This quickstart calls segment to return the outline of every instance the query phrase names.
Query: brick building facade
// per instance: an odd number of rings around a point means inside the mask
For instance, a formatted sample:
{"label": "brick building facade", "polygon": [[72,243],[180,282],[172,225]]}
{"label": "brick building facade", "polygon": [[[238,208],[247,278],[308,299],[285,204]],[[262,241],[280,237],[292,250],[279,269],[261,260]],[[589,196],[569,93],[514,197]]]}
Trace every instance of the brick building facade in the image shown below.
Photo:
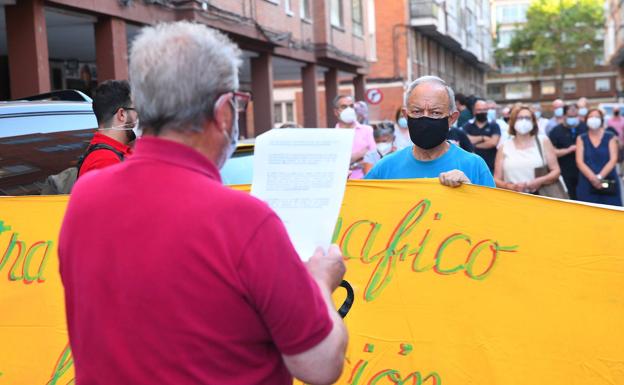
{"label": "brick building facade", "polygon": [[606,21],[605,46],[605,55],[606,61],[614,67],[617,73],[616,88],[618,101],[624,101],[624,11],[624,3],[619,0],[608,0],[605,7]]}
{"label": "brick building facade", "polygon": [[[334,123],[331,116],[321,122],[319,109],[337,94],[340,81],[348,81],[355,92],[362,96],[364,92],[364,77],[367,71],[367,1],[319,0],[149,0],[0,0],[0,99],[17,98],[64,88],[92,89],[99,81],[109,79],[125,79],[128,75],[128,49],[141,26],[184,19],[206,24],[229,35],[243,49],[244,59],[240,74],[241,88],[252,92],[254,101],[241,122],[241,130],[248,138],[272,128],[277,110],[274,101],[274,87],[284,82],[298,82],[301,86],[301,106],[297,112],[301,124],[312,128]],[[323,93],[316,92],[321,80]]]}
{"label": "brick building facade", "polygon": [[436,75],[448,82],[455,91],[466,94],[483,95],[485,91],[484,76],[492,63],[491,50],[491,38],[489,32],[489,9],[488,2],[484,0],[448,0],[443,2],[432,0],[410,0],[398,1],[376,0],[375,14],[376,22],[376,45],[367,82],[367,89],[378,88],[383,96],[379,104],[370,106],[370,118],[374,121],[389,119],[394,120],[396,112],[401,106],[405,86],[418,77],[426,75]]}

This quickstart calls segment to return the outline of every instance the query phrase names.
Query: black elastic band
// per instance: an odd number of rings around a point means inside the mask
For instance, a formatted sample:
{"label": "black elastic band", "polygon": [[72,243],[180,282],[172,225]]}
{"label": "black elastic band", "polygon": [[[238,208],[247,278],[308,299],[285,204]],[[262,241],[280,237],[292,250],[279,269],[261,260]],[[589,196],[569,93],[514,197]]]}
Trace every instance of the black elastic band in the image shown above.
{"label": "black elastic band", "polygon": [[354,291],[352,287],[346,280],[342,280],[342,281],[339,286],[344,287],[347,292],[347,297],[342,305],[338,310],[338,312],[341,317],[341,318],[345,318],[347,314],[351,308],[354,302]]}

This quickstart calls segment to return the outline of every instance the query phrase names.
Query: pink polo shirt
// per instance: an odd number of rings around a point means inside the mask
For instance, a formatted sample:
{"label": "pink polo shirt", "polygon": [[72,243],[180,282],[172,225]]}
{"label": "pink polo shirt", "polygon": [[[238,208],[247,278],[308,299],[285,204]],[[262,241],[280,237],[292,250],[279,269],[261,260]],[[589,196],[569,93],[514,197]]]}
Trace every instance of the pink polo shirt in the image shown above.
{"label": "pink polo shirt", "polygon": [[624,118],[620,116],[616,117],[613,117],[608,120],[607,125],[608,126],[610,126],[614,128],[618,134],[620,141],[624,140]]}
{"label": "pink polo shirt", "polygon": [[133,157],[118,165],[90,172],[79,179],[72,192],[59,239],[60,272],[64,284],[69,335],[75,364],[77,384],[292,384],[292,379],[281,356],[301,353],[315,346],[331,332],[332,324],[320,291],[294,249],[282,223],[268,206],[247,194],[222,186],[217,169],[204,156],[187,146],[163,139],[144,137],[137,142]]}
{"label": "pink polo shirt", "polygon": [[[373,132],[373,128],[370,126],[357,123],[354,128],[355,132],[353,145],[352,150],[352,155],[358,153],[364,149],[368,150],[365,152],[376,150],[376,143],[374,139]],[[357,168],[352,171],[349,179],[362,179],[364,176],[362,168]],[[338,123],[334,128],[340,128]]]}

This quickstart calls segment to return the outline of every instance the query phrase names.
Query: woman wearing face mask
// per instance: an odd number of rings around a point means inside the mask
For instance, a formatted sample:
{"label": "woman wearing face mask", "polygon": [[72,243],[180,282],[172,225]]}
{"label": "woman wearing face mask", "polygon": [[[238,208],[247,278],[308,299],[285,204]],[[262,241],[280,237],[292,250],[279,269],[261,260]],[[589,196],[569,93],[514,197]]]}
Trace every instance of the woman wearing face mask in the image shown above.
{"label": "woman wearing face mask", "polygon": [[[528,106],[519,106],[512,111],[509,122],[509,132],[512,138],[507,141],[498,149],[496,157],[494,177],[497,187],[523,192],[536,193],[541,186],[556,182],[560,175],[560,170],[552,144],[546,136],[538,134],[539,129],[535,116]],[[544,176],[536,177],[535,169],[543,166],[545,163],[550,171]]]}
{"label": "woman wearing face mask", "polygon": [[367,174],[374,165],[380,160],[386,156],[391,154],[397,150],[395,144],[395,135],[394,124],[388,120],[375,125],[373,134],[376,144],[376,149],[369,152],[364,158],[364,174]]}
{"label": "woman wearing face mask", "polygon": [[399,150],[412,145],[411,139],[410,139],[408,126],[407,119],[403,114],[400,107],[395,114],[395,121],[396,123],[394,132],[395,136],[394,145],[398,151]]}
{"label": "woman wearing face mask", "polygon": [[580,172],[577,190],[577,196],[579,200],[594,203],[622,206],[620,191],[620,185],[615,167],[618,159],[618,144],[615,135],[605,130],[603,112],[597,109],[590,109],[587,115],[587,124],[589,131],[579,136],[577,140],[576,162]]}

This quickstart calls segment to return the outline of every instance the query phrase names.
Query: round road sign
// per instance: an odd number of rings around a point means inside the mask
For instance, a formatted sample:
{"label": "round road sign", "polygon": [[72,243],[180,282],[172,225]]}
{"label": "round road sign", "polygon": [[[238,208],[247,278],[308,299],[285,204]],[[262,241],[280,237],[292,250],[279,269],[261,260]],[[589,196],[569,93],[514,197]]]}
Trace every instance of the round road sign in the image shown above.
{"label": "round road sign", "polygon": [[380,103],[383,99],[383,94],[380,89],[376,88],[371,88],[366,91],[366,98],[368,103],[375,105]]}

